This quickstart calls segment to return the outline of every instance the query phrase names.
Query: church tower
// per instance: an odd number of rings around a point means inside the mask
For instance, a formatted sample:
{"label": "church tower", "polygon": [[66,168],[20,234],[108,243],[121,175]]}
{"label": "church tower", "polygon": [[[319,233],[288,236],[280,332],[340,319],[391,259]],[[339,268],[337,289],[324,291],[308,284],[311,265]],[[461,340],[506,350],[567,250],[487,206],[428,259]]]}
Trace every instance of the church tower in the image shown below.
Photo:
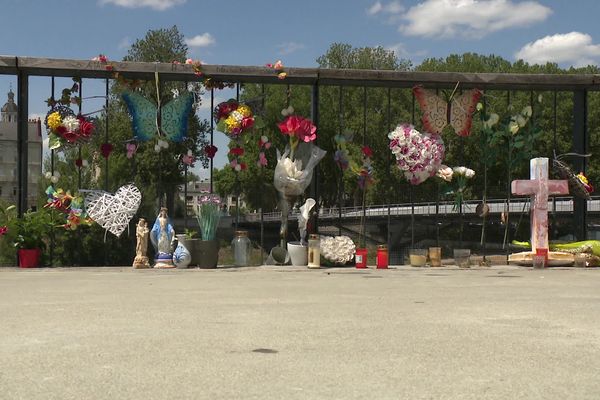
{"label": "church tower", "polygon": [[14,100],[14,94],[11,87],[8,93],[8,100],[1,109],[0,117],[0,121],[5,122],[12,122],[17,123],[17,112],[18,110],[17,105]]}

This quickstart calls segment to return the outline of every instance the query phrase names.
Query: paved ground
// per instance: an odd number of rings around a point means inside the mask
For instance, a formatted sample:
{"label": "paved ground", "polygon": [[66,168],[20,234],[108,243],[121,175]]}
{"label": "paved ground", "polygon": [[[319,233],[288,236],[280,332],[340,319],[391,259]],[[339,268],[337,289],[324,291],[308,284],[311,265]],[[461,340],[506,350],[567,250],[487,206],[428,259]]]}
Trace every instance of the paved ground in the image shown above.
{"label": "paved ground", "polygon": [[148,271],[115,268],[23,270],[0,268],[0,399],[439,399],[600,399],[600,270],[536,270],[505,267],[474,270],[404,268],[386,271],[343,269],[311,271],[277,267],[243,269]]}

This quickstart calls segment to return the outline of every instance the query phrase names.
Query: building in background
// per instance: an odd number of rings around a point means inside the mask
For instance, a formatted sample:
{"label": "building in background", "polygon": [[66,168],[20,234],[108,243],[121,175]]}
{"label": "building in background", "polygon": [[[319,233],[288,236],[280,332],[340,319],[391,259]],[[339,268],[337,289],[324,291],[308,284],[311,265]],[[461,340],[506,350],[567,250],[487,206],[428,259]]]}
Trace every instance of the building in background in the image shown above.
{"label": "building in background", "polygon": [[[17,137],[18,113],[17,105],[14,100],[14,94],[11,88],[8,93],[8,98],[6,103],[2,106],[0,114],[0,199],[12,203],[16,203],[17,199],[18,186],[17,175],[17,161],[18,157],[17,148]],[[27,202],[28,208],[35,207],[37,203],[39,184],[42,173],[42,148],[41,121],[38,119],[28,121],[28,197]]]}
{"label": "building in background", "polygon": [[[195,215],[195,209],[199,203],[199,197],[210,192],[210,179],[206,178],[199,181],[188,182],[187,189],[187,197],[185,202],[188,213],[188,215]],[[222,209],[228,216],[235,212],[236,200],[235,195],[229,194],[226,199],[221,199],[223,204]],[[242,195],[240,198],[240,209],[244,209],[247,207]],[[182,186],[179,191],[180,199],[183,200],[184,194],[184,187]]]}

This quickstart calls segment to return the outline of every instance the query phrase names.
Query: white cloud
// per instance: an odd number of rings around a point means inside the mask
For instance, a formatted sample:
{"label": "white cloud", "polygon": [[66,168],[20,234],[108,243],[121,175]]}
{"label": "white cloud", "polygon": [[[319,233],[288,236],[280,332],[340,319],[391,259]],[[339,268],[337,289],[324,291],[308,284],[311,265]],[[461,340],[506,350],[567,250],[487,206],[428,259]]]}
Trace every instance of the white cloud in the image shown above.
{"label": "white cloud", "polygon": [[400,58],[404,57],[408,57],[409,53],[406,48],[406,46],[402,43],[396,43],[388,46],[384,46],[385,50],[392,51],[394,52],[396,56]]}
{"label": "white cloud", "polygon": [[404,8],[400,2],[401,1],[393,1],[389,3],[384,4],[379,1],[375,2],[368,10],[367,8],[367,14],[374,15],[380,13],[385,14],[398,14],[404,11]]}
{"label": "white cloud", "polygon": [[382,3],[378,1],[372,5],[368,10],[367,8],[367,14],[372,15],[374,15],[382,11],[383,7]]}
{"label": "white cloud", "polygon": [[591,64],[595,64],[594,60],[600,57],[600,44],[593,44],[591,36],[580,32],[569,32],[571,33],[549,35],[535,41],[528,43],[515,53],[515,57],[523,60],[532,64],[544,64],[547,62],[552,62],[560,64],[567,64],[575,66],[585,66]]}
{"label": "white cloud", "polygon": [[401,59],[412,59],[413,62],[415,59],[419,59],[423,57],[427,54],[427,50],[409,51],[404,43],[399,42],[391,45],[383,46],[385,50],[394,52],[395,56]]}
{"label": "white cloud", "polygon": [[132,43],[130,38],[126,36],[118,43],[118,49],[121,50],[126,50],[130,48]]}
{"label": "white cloud", "polygon": [[186,44],[191,47],[206,47],[214,44],[216,41],[212,35],[207,32],[200,35],[196,35],[196,36],[190,38],[186,38],[185,41]]}
{"label": "white cloud", "polygon": [[398,31],[411,36],[434,37],[448,38],[458,36],[474,38],[480,37],[489,33],[509,28],[525,26],[537,22],[543,21],[552,13],[551,9],[535,1],[491,0],[425,0],[405,10],[397,1],[387,4],[376,3],[367,11],[376,14],[385,14],[390,21],[400,21]]}
{"label": "white cloud", "polygon": [[163,11],[167,9],[177,5],[183,4],[188,0],[99,0],[99,3],[103,5],[106,4],[111,4],[127,8],[137,8],[148,7],[159,11]]}
{"label": "white cloud", "polygon": [[279,55],[287,55],[296,52],[296,51],[304,49],[306,46],[303,44],[295,42],[287,42],[277,45]]}

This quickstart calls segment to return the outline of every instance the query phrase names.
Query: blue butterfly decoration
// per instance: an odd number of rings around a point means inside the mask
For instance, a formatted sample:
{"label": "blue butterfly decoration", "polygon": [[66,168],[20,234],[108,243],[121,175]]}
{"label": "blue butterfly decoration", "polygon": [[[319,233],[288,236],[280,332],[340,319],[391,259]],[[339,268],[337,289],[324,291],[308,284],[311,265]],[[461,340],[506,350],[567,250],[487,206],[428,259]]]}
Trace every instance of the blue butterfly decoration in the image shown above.
{"label": "blue butterfly decoration", "polygon": [[159,136],[164,136],[174,142],[182,142],[187,135],[188,119],[193,109],[194,97],[190,92],[185,92],[166,104],[162,105],[160,101],[158,107],[152,102],[139,93],[131,91],[125,91],[121,95],[127,106],[129,112],[132,118],[132,122],[135,139],[141,142],[150,140],[158,133]]}

